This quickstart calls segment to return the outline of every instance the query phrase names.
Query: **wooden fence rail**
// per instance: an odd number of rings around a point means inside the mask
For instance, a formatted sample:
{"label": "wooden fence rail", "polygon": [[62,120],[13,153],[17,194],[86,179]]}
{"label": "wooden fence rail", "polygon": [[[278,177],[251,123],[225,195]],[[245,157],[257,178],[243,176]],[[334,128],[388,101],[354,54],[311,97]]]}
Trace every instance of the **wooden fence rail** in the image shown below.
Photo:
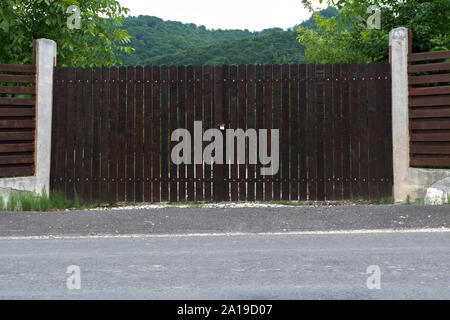
{"label": "wooden fence rail", "polygon": [[[307,65],[290,65],[188,66],[119,67],[105,68],[56,68],[54,86],[54,108],[51,183],[52,190],[62,190],[71,198],[75,191],[83,201],[119,202],[204,201],[239,201],[376,199],[392,196],[392,169],[390,68],[388,64],[359,64]],[[170,161],[171,150],[175,143],[170,141],[171,133],[178,128],[187,128],[193,136],[193,121],[202,121],[203,129],[218,128],[223,124],[230,129],[280,129],[280,170],[275,176],[260,176],[261,164],[250,164],[247,159],[245,164],[176,165]]]}

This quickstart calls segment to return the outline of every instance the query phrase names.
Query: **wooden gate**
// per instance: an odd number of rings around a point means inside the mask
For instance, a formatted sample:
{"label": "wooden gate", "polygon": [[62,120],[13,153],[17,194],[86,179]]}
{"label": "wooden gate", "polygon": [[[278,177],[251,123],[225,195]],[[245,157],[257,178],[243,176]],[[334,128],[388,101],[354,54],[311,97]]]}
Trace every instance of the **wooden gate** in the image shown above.
{"label": "wooden gate", "polygon": [[[55,68],[54,105],[51,189],[64,191],[71,199],[75,191],[83,201],[121,202],[200,201],[247,201],[377,199],[392,196],[391,89],[390,64],[330,64],[324,65],[292,65],[174,66],[91,68]],[[171,141],[171,133],[178,128],[185,128],[193,133],[194,121],[202,121],[203,129],[217,128],[224,124],[228,128],[280,129],[280,171],[274,176],[260,176],[260,164],[250,164],[247,157],[246,164],[176,165],[170,161],[171,148],[177,143]]]}

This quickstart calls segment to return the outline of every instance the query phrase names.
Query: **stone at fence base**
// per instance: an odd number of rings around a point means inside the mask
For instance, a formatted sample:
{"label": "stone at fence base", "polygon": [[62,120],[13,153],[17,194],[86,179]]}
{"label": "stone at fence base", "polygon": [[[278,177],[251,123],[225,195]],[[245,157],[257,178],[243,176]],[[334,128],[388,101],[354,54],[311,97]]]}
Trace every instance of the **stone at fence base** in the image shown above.
{"label": "stone at fence base", "polygon": [[448,204],[450,200],[450,178],[446,178],[439,181],[434,184],[427,189],[427,193],[425,197],[424,203],[427,205],[439,205]]}

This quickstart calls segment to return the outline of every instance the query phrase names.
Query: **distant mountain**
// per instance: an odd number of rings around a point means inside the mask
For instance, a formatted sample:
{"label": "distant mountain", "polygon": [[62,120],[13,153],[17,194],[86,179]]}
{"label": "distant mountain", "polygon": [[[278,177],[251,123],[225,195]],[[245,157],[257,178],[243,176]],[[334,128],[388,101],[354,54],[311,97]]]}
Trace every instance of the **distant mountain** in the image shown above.
{"label": "distant mountain", "polygon": [[[210,30],[203,26],[172,21],[165,21],[159,18],[151,16],[126,17],[123,22],[123,27],[132,36],[131,45],[136,50],[131,54],[119,54],[124,65],[191,65],[237,64],[298,63],[303,61],[304,49],[296,39],[296,32],[293,28],[287,31],[279,28],[268,29],[258,32],[251,32],[247,30]],[[335,15],[337,10],[332,7],[322,11],[323,16]],[[310,19],[299,25],[303,26],[314,27],[314,22]]]}

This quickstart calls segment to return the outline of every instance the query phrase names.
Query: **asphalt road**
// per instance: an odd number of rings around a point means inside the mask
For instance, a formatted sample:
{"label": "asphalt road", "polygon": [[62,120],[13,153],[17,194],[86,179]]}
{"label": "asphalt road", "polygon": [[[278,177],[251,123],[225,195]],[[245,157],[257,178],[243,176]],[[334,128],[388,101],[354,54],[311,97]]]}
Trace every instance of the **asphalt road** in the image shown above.
{"label": "asphalt road", "polygon": [[[450,232],[442,230],[435,232],[404,232],[275,235],[271,234],[223,235],[172,236],[168,235],[129,237],[79,237],[55,239],[0,239],[0,298],[5,299],[226,299],[450,299]],[[369,265],[378,265],[381,271],[381,289],[368,290],[366,283],[368,277],[366,270]],[[67,268],[70,264],[80,266],[80,290],[67,290]]]}
{"label": "asphalt road", "polygon": [[412,206],[404,205],[362,206],[307,206],[272,208],[176,208],[124,210],[84,211],[50,212],[0,212],[0,237],[15,236],[50,236],[54,235],[77,236],[112,234],[116,235],[139,234],[173,234],[239,232],[250,233],[343,230],[380,229],[439,228],[443,227],[450,228],[450,205],[444,206]]}

